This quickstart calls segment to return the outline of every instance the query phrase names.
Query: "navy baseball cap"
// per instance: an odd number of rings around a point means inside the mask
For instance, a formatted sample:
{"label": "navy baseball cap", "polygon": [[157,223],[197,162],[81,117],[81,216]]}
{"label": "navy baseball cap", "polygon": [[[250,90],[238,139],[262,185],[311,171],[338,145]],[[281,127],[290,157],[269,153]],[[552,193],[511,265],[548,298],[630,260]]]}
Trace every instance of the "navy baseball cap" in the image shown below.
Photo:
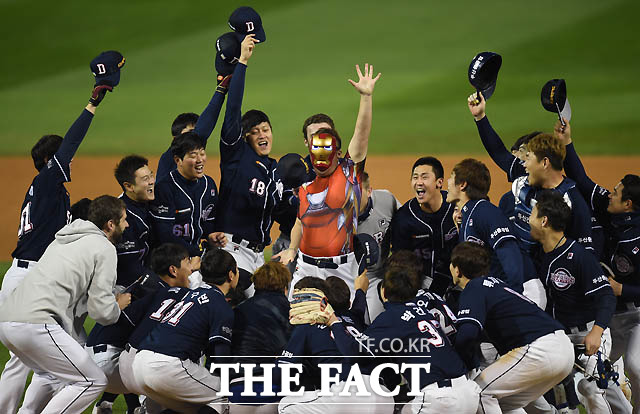
{"label": "navy baseball cap", "polygon": [[91,61],[90,68],[96,80],[96,85],[108,85],[114,87],[118,85],[120,80],[120,69],[125,65],[125,59],[121,53],[112,50],[103,52]]}
{"label": "navy baseball cap", "polygon": [[358,275],[362,274],[366,268],[374,265],[378,262],[380,255],[379,246],[375,239],[369,234],[362,233],[354,236],[354,253],[359,266]]}
{"label": "navy baseball cap", "polygon": [[560,117],[570,121],[571,117],[571,108],[567,97],[566,84],[565,79],[552,79],[544,85],[541,91],[541,101],[542,105],[547,111],[555,113]]}
{"label": "navy baseball cap", "polygon": [[279,159],[276,169],[276,173],[281,179],[285,189],[291,189],[299,187],[306,182],[309,172],[309,167],[302,156],[296,153],[288,153]]}
{"label": "navy baseball cap", "polygon": [[228,32],[219,37],[216,41],[215,47],[216,45],[215,67],[218,74],[225,76],[233,73],[235,66],[239,59],[241,51],[241,45],[234,32]]}
{"label": "navy baseball cap", "polygon": [[260,16],[253,8],[246,6],[236,8],[229,18],[228,23],[231,28],[236,34],[239,40],[243,41],[246,35],[255,34],[255,38],[261,42],[266,42],[266,35],[263,28]]}
{"label": "navy baseball cap", "polygon": [[473,87],[481,92],[485,99],[489,99],[494,92],[497,81],[498,73],[502,63],[502,58],[500,55],[493,52],[481,52],[474,57],[469,65],[468,74],[469,81]]}

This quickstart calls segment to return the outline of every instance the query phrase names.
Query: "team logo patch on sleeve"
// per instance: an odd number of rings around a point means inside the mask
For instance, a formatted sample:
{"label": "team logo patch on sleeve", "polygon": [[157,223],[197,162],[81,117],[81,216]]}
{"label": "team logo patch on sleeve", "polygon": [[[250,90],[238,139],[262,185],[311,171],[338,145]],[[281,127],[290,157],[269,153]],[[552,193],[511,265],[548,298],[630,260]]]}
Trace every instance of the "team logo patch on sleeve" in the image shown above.
{"label": "team logo patch on sleeve", "polygon": [[616,273],[622,276],[627,276],[634,272],[634,267],[630,259],[624,255],[620,254],[616,254],[613,258],[613,262]]}
{"label": "team logo patch on sleeve", "polygon": [[632,253],[635,255],[636,254],[640,251],[640,248],[637,246],[632,249]]}
{"label": "team logo patch on sleeve", "polygon": [[556,289],[561,291],[565,290],[569,288],[575,284],[575,277],[573,277],[567,269],[563,268],[558,268],[555,272],[551,274],[550,278],[552,282]]}

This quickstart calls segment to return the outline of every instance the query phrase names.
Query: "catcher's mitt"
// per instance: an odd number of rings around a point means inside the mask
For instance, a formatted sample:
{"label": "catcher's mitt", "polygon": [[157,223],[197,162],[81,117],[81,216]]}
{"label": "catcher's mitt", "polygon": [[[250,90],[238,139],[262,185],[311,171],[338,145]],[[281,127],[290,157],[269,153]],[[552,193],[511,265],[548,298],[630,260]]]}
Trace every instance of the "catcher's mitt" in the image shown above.
{"label": "catcher's mitt", "polygon": [[321,290],[313,288],[294,289],[290,310],[289,319],[291,324],[295,325],[300,324],[322,324],[326,323],[334,312],[325,295]]}

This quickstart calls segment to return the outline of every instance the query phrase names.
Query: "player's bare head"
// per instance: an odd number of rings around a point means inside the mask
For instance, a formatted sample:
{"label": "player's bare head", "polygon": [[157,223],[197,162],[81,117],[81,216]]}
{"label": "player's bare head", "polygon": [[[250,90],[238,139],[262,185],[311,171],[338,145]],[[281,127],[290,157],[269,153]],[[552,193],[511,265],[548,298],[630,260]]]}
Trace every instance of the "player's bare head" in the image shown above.
{"label": "player's bare head", "polygon": [[339,146],[340,138],[336,130],[329,128],[320,128],[315,134],[311,136],[308,142],[308,147],[312,164],[317,175],[322,176],[328,176],[334,171],[338,164]]}
{"label": "player's bare head", "polygon": [[436,157],[428,156],[417,159],[412,168],[411,183],[417,199],[420,204],[428,202],[431,198],[436,196],[440,197],[440,190],[442,189],[444,178],[444,169],[441,162]]}
{"label": "player's bare head", "polygon": [[565,147],[560,140],[549,134],[543,134],[537,135],[531,139],[527,145],[527,152],[524,165],[529,175],[529,183],[533,186],[540,186],[544,183],[545,175],[552,171],[561,172],[563,167],[563,163],[566,153]]}
{"label": "player's bare head", "polygon": [[542,133],[541,131],[536,131],[529,133],[518,138],[510,148],[511,153],[521,160],[524,161],[526,155],[528,142],[534,137]]}
{"label": "player's bare head", "polygon": [[[150,267],[156,274],[162,277],[175,278],[180,277],[181,270],[185,270],[184,267],[189,267],[187,276],[191,273],[191,269],[187,262],[190,260],[189,253],[185,247],[179,244],[173,243],[164,243],[153,250],[150,259]],[[188,288],[188,278],[187,281],[187,286],[183,286]]]}
{"label": "player's bare head", "polygon": [[640,176],[633,174],[627,174],[614,189],[610,196],[609,213],[620,213],[634,211],[640,211]]}
{"label": "player's bare head", "polygon": [[182,113],[177,116],[173,122],[171,126],[171,134],[174,138],[183,133],[194,129],[197,122],[199,118],[199,115],[191,112],[187,113]]}
{"label": "player's bare head", "polygon": [[530,218],[531,234],[538,240],[540,239],[535,236],[536,231],[541,231],[546,228],[558,232],[563,232],[566,228],[567,224],[571,217],[571,210],[565,200],[563,195],[558,192],[551,190],[542,190],[536,194],[536,202],[532,210]]}
{"label": "player's bare head", "polygon": [[[451,267],[457,269],[461,276],[471,279],[487,275],[490,267],[490,257],[487,249],[477,244],[470,242],[463,242],[456,245],[452,252],[450,261]],[[454,273],[454,281],[456,279]]]}
{"label": "player's bare head", "polygon": [[[467,158],[458,163],[453,169],[452,174],[454,187],[453,194],[459,188],[471,200],[486,199],[491,185],[491,178],[489,170],[485,164],[480,161],[475,159]],[[449,186],[449,191],[452,192],[451,186]]]}
{"label": "player's bare head", "polygon": [[127,195],[135,201],[141,202],[152,201],[155,197],[154,190],[155,176],[148,166],[148,160],[142,156],[136,155],[130,155],[122,159],[117,165],[114,171],[115,178]]}
{"label": "player's bare head", "polygon": [[294,285],[294,289],[298,289],[313,288],[321,290],[322,292],[326,292],[328,289],[328,287],[325,280],[317,277],[308,276],[301,279]]}
{"label": "player's bare head", "polygon": [[390,302],[405,302],[415,298],[416,295],[421,286],[421,280],[418,272],[414,269],[403,267],[393,266],[386,269],[382,283],[382,293],[384,298]]}
{"label": "player's bare head", "polygon": [[110,239],[115,244],[121,236],[123,231],[128,225],[126,221],[126,208],[124,203],[121,199],[108,195],[102,195],[93,200],[90,204],[87,215],[87,219],[105,232]]}
{"label": "player's bare head", "polygon": [[[302,131],[305,143],[307,144],[309,137],[315,133],[322,128],[328,128],[335,129],[335,124],[331,117],[327,115],[322,113],[318,113],[309,117],[305,120],[303,124]],[[340,141],[339,145],[342,143]]]}
{"label": "player's bare head", "polygon": [[338,277],[334,276],[331,276],[326,279],[327,290],[323,291],[327,297],[328,301],[335,311],[347,311],[350,307],[350,290],[345,281]]}
{"label": "player's bare head", "polygon": [[204,140],[196,133],[192,131],[188,131],[177,136],[172,143],[171,148],[171,152],[174,158],[184,159],[185,155],[193,151],[206,149],[206,144]]}
{"label": "player's bare head", "polygon": [[269,155],[271,151],[273,138],[272,131],[272,126],[268,117],[264,112],[254,109],[246,112],[242,117],[241,121],[242,133],[246,141],[256,154],[262,156]]}
{"label": "player's bare head", "polygon": [[79,200],[73,204],[70,208],[72,219],[73,220],[79,219],[86,220],[88,219],[88,215],[89,207],[91,203],[91,199],[85,197]]}
{"label": "player's bare head", "polygon": [[281,263],[276,261],[269,261],[257,269],[252,276],[253,283],[256,290],[278,292],[284,292],[291,280],[291,274],[287,267]]}
{"label": "player's bare head", "polygon": [[393,252],[390,256],[386,258],[383,265],[385,273],[389,269],[393,267],[405,268],[419,272],[421,272],[422,268],[422,263],[420,259],[413,251],[407,250],[400,250]]}
{"label": "player's bare head", "polygon": [[63,138],[58,135],[45,135],[38,140],[36,144],[32,147],[31,154],[35,167],[39,172],[44,167],[49,160],[51,160],[61,145]]}
{"label": "player's bare head", "polygon": [[209,250],[201,257],[200,273],[202,274],[203,280],[207,284],[220,286],[228,282],[231,283],[234,277],[238,272],[236,261],[230,253],[222,249],[217,248],[215,249]]}
{"label": "player's bare head", "polygon": [[205,150],[206,146],[206,142],[193,131],[189,131],[178,136],[174,140],[171,146],[171,151],[177,166],[179,173],[188,180],[195,180],[204,176],[204,167],[207,159]]}

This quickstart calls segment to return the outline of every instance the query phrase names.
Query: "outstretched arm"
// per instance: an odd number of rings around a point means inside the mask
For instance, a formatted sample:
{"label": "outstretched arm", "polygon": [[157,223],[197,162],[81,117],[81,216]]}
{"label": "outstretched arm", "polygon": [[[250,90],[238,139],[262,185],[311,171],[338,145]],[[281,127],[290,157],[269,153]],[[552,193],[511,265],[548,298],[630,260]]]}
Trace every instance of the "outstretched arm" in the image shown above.
{"label": "outstretched arm", "polygon": [[349,145],[348,150],[351,159],[357,164],[366,158],[368,146],[368,142],[371,129],[372,115],[372,94],[376,83],[381,75],[380,73],[373,79],[373,66],[365,62],[364,75],[361,71],[359,65],[355,65],[359,78],[357,83],[350,79],[348,80],[356,89],[360,94],[360,105],[354,133]]}
{"label": "outstretched arm", "polygon": [[231,76],[229,75],[223,79],[221,83],[217,87],[208,105],[200,115],[196,124],[194,130],[203,140],[207,141],[216,125],[225,97]]}
{"label": "outstretched arm", "polygon": [[489,122],[485,111],[486,105],[486,101],[480,93],[481,100],[478,100],[475,93],[468,97],[468,107],[475,120],[481,140],[485,148],[492,159],[501,169],[507,173],[508,179],[511,182],[518,177],[526,174],[524,167],[519,161],[505,146],[501,139]]}

